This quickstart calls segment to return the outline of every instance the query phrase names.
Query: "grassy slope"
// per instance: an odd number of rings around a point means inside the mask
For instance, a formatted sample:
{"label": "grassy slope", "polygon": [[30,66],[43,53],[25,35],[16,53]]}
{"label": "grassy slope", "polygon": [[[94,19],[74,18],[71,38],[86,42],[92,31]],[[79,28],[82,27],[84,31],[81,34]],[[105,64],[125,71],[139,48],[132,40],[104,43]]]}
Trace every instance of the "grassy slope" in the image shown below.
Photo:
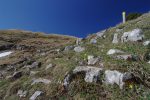
{"label": "grassy slope", "polygon": [[[0,95],[1,99],[6,93],[8,95],[7,100],[15,100],[19,98],[16,95],[18,89],[28,90],[27,98],[23,98],[26,100],[37,90],[41,90],[46,93],[37,99],[42,99],[48,100],[48,98],[65,100],[66,99],[87,99],[91,100],[100,99],[121,100],[119,99],[127,100],[131,100],[135,99],[136,100],[144,98],[144,97],[148,99],[150,95],[149,89],[142,85],[134,84],[132,90],[127,86],[122,90],[119,89],[117,85],[113,86],[106,86],[103,84],[97,83],[93,83],[89,84],[84,82],[82,75],[77,76],[69,86],[69,91],[64,93],[62,83],[57,82],[59,81],[63,82],[64,76],[65,78],[66,73],[70,71],[78,65],[80,61],[84,61],[85,55],[92,55],[99,56],[103,58],[101,62],[104,64],[104,69],[118,70],[122,72],[128,71],[135,72],[143,72],[148,78],[150,75],[150,65],[145,61],[143,59],[144,54],[148,51],[148,48],[143,46],[142,43],[126,43],[112,44],[113,33],[116,33],[116,29],[124,29],[118,33],[120,38],[123,32],[129,31],[136,28],[139,28],[143,30],[145,36],[145,40],[150,39],[150,14],[146,14],[135,20],[131,21],[124,24],[120,24],[115,27],[108,29],[105,33],[106,39],[99,38],[97,44],[89,44],[90,39],[96,35],[93,34],[84,40],[82,46],[86,47],[85,51],[81,53],[76,53],[73,51],[57,53],[53,52],[49,52],[48,54],[43,56],[39,56],[35,51],[37,50],[52,51],[57,48],[63,48],[67,45],[74,44],[74,38],[62,37],[53,35],[47,36],[39,34],[31,34],[16,32],[9,31],[5,32],[0,32],[0,37],[1,38],[0,44],[11,43],[22,45],[32,46],[36,47],[32,50],[22,51],[15,51],[18,53],[11,56],[7,62],[0,60],[2,64],[6,63],[10,63],[14,62],[14,58],[17,60],[18,55],[22,56],[26,55],[27,56],[33,57],[33,59],[37,61],[42,62],[42,67],[38,69],[33,69],[33,71],[39,71],[34,77],[41,77],[46,78],[52,80],[52,83],[48,85],[38,84],[31,86],[31,81],[32,77],[27,74],[23,74],[25,75],[19,79],[15,81],[11,82],[7,80],[0,80]],[[107,51],[113,48],[119,49],[131,54],[135,54],[141,57],[141,61],[136,62],[117,60],[113,59],[106,55]],[[56,66],[45,71],[45,67],[50,63],[56,64]],[[144,74],[137,74],[142,77]],[[98,67],[100,65],[94,65]],[[23,70],[22,68],[17,70]]]}

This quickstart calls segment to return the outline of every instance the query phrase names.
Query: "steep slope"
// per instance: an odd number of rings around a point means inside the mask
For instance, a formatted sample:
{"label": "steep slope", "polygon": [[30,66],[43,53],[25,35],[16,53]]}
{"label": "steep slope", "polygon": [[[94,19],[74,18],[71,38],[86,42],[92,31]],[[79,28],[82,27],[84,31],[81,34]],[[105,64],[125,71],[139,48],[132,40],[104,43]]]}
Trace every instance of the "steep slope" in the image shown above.
{"label": "steep slope", "polygon": [[148,13],[136,19],[116,26],[100,32],[90,35],[86,38],[81,40],[74,37],[55,35],[46,35],[39,33],[35,33],[26,31],[14,30],[8,30],[0,31],[0,55],[8,54],[8,56],[0,57],[0,98],[7,100],[29,100],[27,99],[34,100],[35,97],[38,100],[68,100],[72,99],[79,100],[99,100],[103,99],[116,100],[133,100],[150,99],[150,64],[148,63],[150,60],[150,14]]}

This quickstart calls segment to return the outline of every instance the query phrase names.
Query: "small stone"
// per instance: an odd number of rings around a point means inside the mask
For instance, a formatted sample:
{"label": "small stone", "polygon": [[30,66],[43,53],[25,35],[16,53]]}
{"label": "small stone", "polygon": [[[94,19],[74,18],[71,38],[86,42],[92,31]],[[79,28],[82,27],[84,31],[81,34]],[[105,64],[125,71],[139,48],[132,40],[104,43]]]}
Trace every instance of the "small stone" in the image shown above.
{"label": "small stone", "polygon": [[94,58],[94,56],[88,56],[88,65],[92,65],[96,64],[99,60],[99,58]]}
{"label": "small stone", "polygon": [[95,39],[91,39],[90,42],[92,44],[96,44],[97,42],[97,40]]}
{"label": "small stone", "polygon": [[98,37],[102,37],[106,31],[107,30],[102,30],[104,31],[97,32],[96,34]]}
{"label": "small stone", "polygon": [[107,53],[107,55],[117,54],[120,53],[118,54],[123,53],[125,53],[123,51],[116,49],[110,49]]}
{"label": "small stone", "polygon": [[31,69],[38,68],[42,65],[41,64],[40,62],[33,62],[32,65],[27,65],[26,67]]}
{"label": "small stone", "polygon": [[52,64],[48,64],[45,69],[45,70],[49,70],[47,69],[51,68],[55,66]]}
{"label": "small stone", "polygon": [[114,34],[113,40],[112,43],[117,44],[118,42],[118,34]]}
{"label": "small stone", "polygon": [[79,53],[85,50],[85,48],[80,46],[76,47],[74,49],[75,52]]}
{"label": "small stone", "polygon": [[27,91],[20,90],[19,89],[17,94],[20,98],[25,97],[26,97],[27,93]]}
{"label": "small stone", "polygon": [[74,46],[66,46],[64,50],[65,51],[73,50]]}
{"label": "small stone", "polygon": [[33,79],[33,81],[31,85],[33,85],[37,83],[40,83],[49,84],[51,81],[47,79],[38,78],[40,79]]}
{"label": "small stone", "polygon": [[16,72],[13,74],[13,78],[15,79],[19,79],[18,78],[22,77],[22,72],[20,71]]}
{"label": "small stone", "polygon": [[107,84],[115,85],[113,84],[117,83],[115,84],[119,85],[120,89],[123,89],[124,82],[123,81],[123,74],[115,70],[114,71],[108,70],[106,70],[105,73],[105,81],[103,81]]}
{"label": "small stone", "polygon": [[145,46],[148,46],[150,43],[150,41],[147,41],[143,42],[144,47]]}
{"label": "small stone", "polygon": [[37,100],[35,99],[43,93],[44,92],[40,91],[36,91],[30,98],[29,100]]}
{"label": "small stone", "polygon": [[132,60],[132,56],[130,54],[128,55],[119,55],[115,56],[116,59],[123,60],[129,60],[127,61]]}

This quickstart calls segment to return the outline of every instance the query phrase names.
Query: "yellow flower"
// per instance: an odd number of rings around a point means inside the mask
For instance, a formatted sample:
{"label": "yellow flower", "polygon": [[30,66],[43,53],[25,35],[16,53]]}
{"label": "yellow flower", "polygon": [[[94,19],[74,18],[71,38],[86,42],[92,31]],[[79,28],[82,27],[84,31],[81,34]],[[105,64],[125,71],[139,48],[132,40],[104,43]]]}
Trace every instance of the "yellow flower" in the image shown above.
{"label": "yellow flower", "polygon": [[130,83],[129,88],[132,89],[133,87],[132,83],[131,85]]}

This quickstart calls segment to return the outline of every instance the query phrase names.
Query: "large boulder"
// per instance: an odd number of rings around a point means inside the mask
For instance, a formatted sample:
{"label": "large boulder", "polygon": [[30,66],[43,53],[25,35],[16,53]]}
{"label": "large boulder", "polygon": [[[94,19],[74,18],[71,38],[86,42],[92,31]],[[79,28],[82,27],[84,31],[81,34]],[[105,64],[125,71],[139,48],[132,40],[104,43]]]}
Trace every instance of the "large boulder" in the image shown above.
{"label": "large boulder", "polygon": [[112,85],[116,84],[121,88],[119,89],[123,89],[123,87],[126,83],[127,82],[131,81],[134,82],[135,80],[134,81],[135,78],[133,74],[128,72],[122,73],[118,71],[114,70],[107,70],[105,71],[104,82],[106,84],[111,84]]}
{"label": "large boulder", "polygon": [[111,84],[112,85],[116,84],[119,85],[120,89],[123,89],[124,82],[123,81],[123,74],[115,70],[114,71],[108,70],[106,70],[105,73],[105,81],[103,81],[107,84]]}
{"label": "large boulder", "polygon": [[64,80],[64,81],[63,85],[67,88],[72,79],[74,75],[78,75],[80,73],[85,73],[85,79],[84,77],[85,82],[89,82],[89,83],[93,82],[97,82],[99,79],[100,75],[103,70],[104,69],[100,68],[89,66],[79,66],[75,68],[72,73],[67,74]]}
{"label": "large boulder", "polygon": [[107,53],[107,55],[117,54],[121,54],[125,52],[122,51],[117,49],[110,49]]}
{"label": "large boulder", "polygon": [[75,74],[79,72],[85,72],[85,74],[86,74],[84,79],[86,83],[87,82],[97,82],[100,72],[101,70],[102,72],[102,68],[100,68],[89,66],[80,66],[76,67],[73,71],[73,74]]}
{"label": "large boulder", "polygon": [[78,46],[74,48],[74,50],[75,52],[79,53],[85,50],[85,48],[80,46]]}
{"label": "large boulder", "polygon": [[134,41],[132,42],[137,41],[142,41],[144,37],[143,33],[141,29],[134,29],[134,30],[127,32],[126,32],[122,35],[121,40],[123,42]]}

